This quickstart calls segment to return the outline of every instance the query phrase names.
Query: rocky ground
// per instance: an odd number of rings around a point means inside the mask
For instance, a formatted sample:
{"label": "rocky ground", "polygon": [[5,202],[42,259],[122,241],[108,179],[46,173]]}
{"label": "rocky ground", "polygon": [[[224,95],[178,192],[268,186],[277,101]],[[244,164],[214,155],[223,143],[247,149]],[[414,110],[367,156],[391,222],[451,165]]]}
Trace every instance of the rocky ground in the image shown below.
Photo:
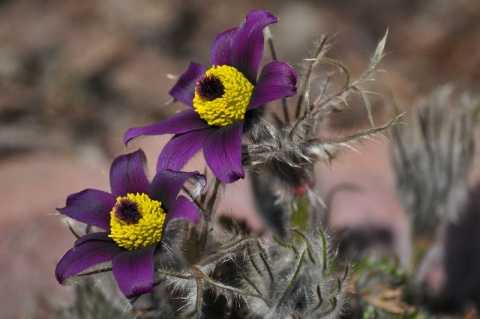
{"label": "rocky ground", "polygon": [[[108,170],[113,157],[126,151],[121,141],[126,128],[158,121],[177,110],[177,106],[161,107],[169,99],[168,92],[173,83],[166,74],[180,75],[192,59],[208,64],[210,44],[216,33],[237,25],[249,10],[257,8],[268,9],[280,18],[280,24],[271,28],[280,58],[289,62],[301,72],[301,59],[306,57],[320,35],[331,32],[335,34],[335,44],[330,55],[348,66],[353,74],[359,74],[365,67],[378,42],[388,29],[389,33],[382,73],[373,89],[408,107],[414,99],[445,83],[452,83],[462,88],[478,92],[480,85],[480,7],[475,0],[450,1],[446,0],[276,1],[145,1],[109,0],[103,1],[5,0],[0,4],[0,318],[52,318],[51,309],[68,303],[70,289],[57,285],[53,275],[55,263],[75,240],[54,208],[64,206],[66,195],[87,188],[108,189]],[[389,139],[381,138],[373,142],[357,146],[359,153],[348,151],[329,167],[320,166],[318,172],[325,193],[341,182],[354,181],[364,185],[367,195],[358,198],[339,193],[332,203],[332,223],[339,226],[378,223],[394,230],[397,250],[408,258],[408,232],[403,211],[396,199],[388,149]],[[222,212],[248,219],[254,228],[261,229],[251,197],[249,185],[247,181],[228,189]],[[343,114],[336,115],[326,124],[334,131],[365,126],[365,109],[353,107]],[[143,146],[152,162],[164,138],[154,138],[134,143],[128,150]],[[375,108],[380,120],[385,118],[383,108],[387,99],[375,99]],[[239,190],[248,199],[240,201]]]}

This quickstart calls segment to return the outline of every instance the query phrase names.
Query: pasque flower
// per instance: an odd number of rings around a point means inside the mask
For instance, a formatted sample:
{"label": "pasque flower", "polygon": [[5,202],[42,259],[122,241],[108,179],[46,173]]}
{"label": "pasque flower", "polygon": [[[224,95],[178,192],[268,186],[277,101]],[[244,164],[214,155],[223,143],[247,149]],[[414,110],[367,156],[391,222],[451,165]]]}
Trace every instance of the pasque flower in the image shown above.
{"label": "pasque flower", "polygon": [[178,81],[169,93],[177,100],[191,107],[174,115],[165,121],[151,125],[128,129],[124,138],[125,143],[141,135],[175,134],[161,152],[157,165],[157,170],[168,168],[179,170],[202,148],[206,162],[217,178],[226,183],[230,183],[244,177],[245,173],[241,163],[241,148],[242,138],[246,125],[265,103],[296,95],[296,74],[292,67],[283,62],[273,61],[265,65],[257,78],[258,69],[263,55],[264,45],[263,28],[279,20],[268,11],[251,11],[241,26],[221,33],[214,39],[211,50],[211,69],[192,61],[186,72],[181,75]]}
{"label": "pasque flower", "polygon": [[133,153],[117,157],[112,164],[110,174],[111,193],[93,189],[87,189],[69,196],[65,207],[59,210],[62,214],[89,225],[95,226],[104,231],[87,234],[77,239],[73,248],[64,255],[56,267],[56,278],[60,283],[96,265],[111,261],[113,274],[123,294],[128,298],[154,291],[154,256],[163,237],[166,226],[172,219],[181,218],[197,224],[199,220],[199,211],[191,201],[179,193],[185,182],[191,178],[196,178],[203,189],[205,182],[204,177],[196,172],[178,172],[170,170],[160,170],[150,183],[147,178],[143,164],[143,152],[140,150]]}

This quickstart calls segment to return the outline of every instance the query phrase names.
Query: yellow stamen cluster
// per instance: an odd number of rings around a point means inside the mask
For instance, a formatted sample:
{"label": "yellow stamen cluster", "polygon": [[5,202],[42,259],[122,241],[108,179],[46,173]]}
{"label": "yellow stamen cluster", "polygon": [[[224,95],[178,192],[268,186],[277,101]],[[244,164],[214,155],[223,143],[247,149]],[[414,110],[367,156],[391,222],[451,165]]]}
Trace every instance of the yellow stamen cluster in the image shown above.
{"label": "yellow stamen cluster", "polygon": [[[120,247],[130,250],[142,248],[159,242],[162,238],[162,230],[166,215],[161,206],[161,202],[151,199],[145,194],[134,194],[130,193],[123,197],[118,197],[116,204],[110,213],[111,219],[110,218],[111,234],[108,236],[113,239]],[[126,201],[125,200],[136,204],[138,211],[141,216],[139,220],[134,223],[129,223],[119,218],[116,210],[121,209],[122,201]]]}
{"label": "yellow stamen cluster", "polygon": [[193,102],[194,108],[201,118],[207,122],[211,126],[227,126],[239,120],[244,119],[247,108],[249,104],[252,92],[254,87],[242,73],[232,66],[223,65],[221,66],[214,66],[207,71],[203,78],[218,78],[223,85],[224,91],[222,96],[211,100],[200,95],[198,86],[202,84],[202,80],[198,81]]}

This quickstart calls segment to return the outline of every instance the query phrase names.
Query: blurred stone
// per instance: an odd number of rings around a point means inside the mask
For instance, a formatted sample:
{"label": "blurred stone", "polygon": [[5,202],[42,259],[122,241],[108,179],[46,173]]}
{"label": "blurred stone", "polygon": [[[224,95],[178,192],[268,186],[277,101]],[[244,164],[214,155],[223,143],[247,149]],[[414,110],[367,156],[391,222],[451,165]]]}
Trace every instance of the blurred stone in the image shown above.
{"label": "blurred stone", "polygon": [[2,236],[0,254],[0,286],[2,287],[0,295],[0,319],[23,318],[38,318],[37,312],[46,307],[58,307],[65,306],[69,299],[70,289],[61,286],[56,282],[54,274],[56,262],[72,247],[75,237],[70,233],[63,217],[57,214],[55,208],[64,207],[66,198],[70,194],[88,188],[108,189],[108,177],[109,163],[91,152],[84,152],[91,155],[80,158],[57,153],[37,153],[9,158],[0,163],[0,202],[3,208],[0,223],[0,232]]}
{"label": "blurred stone", "polygon": [[[345,233],[345,241],[350,241],[350,244],[359,245],[354,247],[361,248],[350,252],[356,255],[373,250],[374,253],[383,257],[396,257],[404,268],[408,268],[411,261],[411,248],[410,227],[408,219],[395,193],[395,182],[389,154],[389,144],[387,139],[381,136],[372,141],[360,143],[352,146],[355,150],[345,150],[328,166],[321,164],[317,165],[318,181],[321,195],[328,206],[328,214],[329,226]],[[360,238],[365,241],[364,245],[355,241]]]}

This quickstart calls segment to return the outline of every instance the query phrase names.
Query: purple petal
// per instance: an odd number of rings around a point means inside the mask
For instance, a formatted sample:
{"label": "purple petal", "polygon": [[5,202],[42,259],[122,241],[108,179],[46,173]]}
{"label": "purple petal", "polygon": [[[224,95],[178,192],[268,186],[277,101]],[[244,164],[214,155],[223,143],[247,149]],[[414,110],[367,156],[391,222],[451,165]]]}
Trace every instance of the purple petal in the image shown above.
{"label": "purple petal", "polygon": [[201,64],[193,62],[191,62],[186,72],[182,74],[177,82],[174,86],[169,92],[170,95],[177,100],[189,106],[193,107],[193,101],[196,82],[204,75],[207,70],[207,68]]}
{"label": "purple petal", "polygon": [[128,298],[132,298],[141,294],[155,291],[154,290],[154,273],[153,258],[157,245],[151,245],[144,248],[133,250],[124,250],[113,258],[113,273],[121,291]]}
{"label": "purple petal", "polygon": [[181,170],[190,159],[202,148],[205,140],[217,129],[213,128],[198,130],[176,135],[165,145],[160,154],[157,163],[157,171],[164,169]]}
{"label": "purple petal", "polygon": [[245,173],[241,164],[241,146],[244,121],[239,121],[231,125],[217,129],[206,141],[204,147],[204,156],[208,166],[219,180],[225,183],[231,183],[239,179],[245,177]]}
{"label": "purple petal", "polygon": [[110,229],[110,212],[115,204],[116,198],[111,194],[103,191],[92,189],[87,189],[80,192],[68,196],[66,203],[66,207],[59,209],[61,213],[78,221],[86,224],[98,227],[105,230]]}
{"label": "purple petal", "polygon": [[200,221],[200,214],[198,208],[188,199],[181,194],[173,204],[167,214],[166,220],[164,224],[166,226],[170,220],[179,218],[184,219],[196,224]]}
{"label": "purple petal", "polygon": [[264,51],[264,42],[263,29],[270,24],[278,22],[277,18],[267,11],[261,10],[248,12],[244,23],[239,27],[232,40],[232,65],[245,75],[248,80],[255,85],[258,70]]}
{"label": "purple petal", "polygon": [[139,150],[129,154],[118,156],[113,162],[110,171],[110,181],[112,193],[115,197],[124,196],[129,193],[148,193],[149,183],[145,171],[143,162],[145,158],[143,151]]}
{"label": "purple petal", "polygon": [[[58,263],[55,272],[56,278],[59,283],[63,283],[68,278],[78,274],[87,269],[95,265],[109,261],[113,259],[115,255],[122,251],[122,249],[107,237],[107,233],[97,233],[84,236],[81,238],[85,237],[81,244],[76,246],[67,252]],[[89,235],[94,235],[98,238],[98,234],[102,234],[102,240],[93,240]]]}
{"label": "purple petal", "polygon": [[97,232],[93,233],[90,233],[83,236],[82,236],[75,241],[74,246],[76,247],[81,245],[87,242],[93,241],[102,242],[100,241],[107,242],[112,242],[113,240],[109,237],[108,236],[109,232]]}
{"label": "purple petal", "polygon": [[196,178],[200,184],[202,191],[206,183],[206,180],[204,176],[197,172],[179,172],[166,169],[164,170],[158,171],[152,181],[150,188],[149,197],[160,201],[164,209],[169,212],[179,193],[186,181],[191,178]]}
{"label": "purple petal", "polygon": [[216,36],[212,44],[211,51],[211,61],[212,65],[233,65],[232,56],[232,52],[233,40],[234,36],[239,28],[238,27],[226,31],[221,33]]}
{"label": "purple petal", "polygon": [[124,143],[125,145],[130,141],[135,138],[142,135],[151,135],[174,134],[179,134],[209,127],[207,123],[200,118],[198,114],[192,109],[187,109],[171,116],[171,117],[164,121],[150,125],[128,129],[124,137]]}
{"label": "purple petal", "polygon": [[270,102],[292,96],[296,94],[296,82],[297,78],[294,69],[289,65],[283,62],[276,61],[272,61],[263,68],[257,84],[254,88],[248,109],[253,109]]}

